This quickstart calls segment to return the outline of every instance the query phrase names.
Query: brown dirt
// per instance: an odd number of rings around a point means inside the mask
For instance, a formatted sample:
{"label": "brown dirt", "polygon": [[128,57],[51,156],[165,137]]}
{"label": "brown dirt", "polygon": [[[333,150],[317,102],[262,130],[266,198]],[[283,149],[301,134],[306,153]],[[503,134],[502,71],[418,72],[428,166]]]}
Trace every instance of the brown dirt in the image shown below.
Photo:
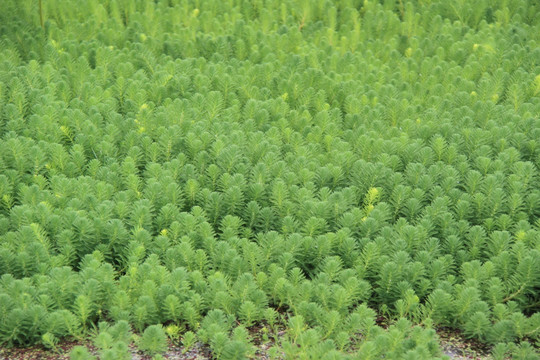
{"label": "brown dirt", "polygon": [[441,348],[444,354],[450,357],[451,359],[462,360],[468,359],[481,360],[490,358],[489,353],[490,348],[487,345],[474,340],[470,340],[463,337],[461,333],[455,330],[447,328],[437,328],[437,333],[439,337]]}
{"label": "brown dirt", "polygon": [[25,348],[8,348],[0,347],[0,360],[69,360],[69,354],[74,347],[79,345],[89,347],[87,348],[92,349],[92,344],[89,342],[66,340],[57,345],[56,351],[49,350],[40,345],[37,345]]}

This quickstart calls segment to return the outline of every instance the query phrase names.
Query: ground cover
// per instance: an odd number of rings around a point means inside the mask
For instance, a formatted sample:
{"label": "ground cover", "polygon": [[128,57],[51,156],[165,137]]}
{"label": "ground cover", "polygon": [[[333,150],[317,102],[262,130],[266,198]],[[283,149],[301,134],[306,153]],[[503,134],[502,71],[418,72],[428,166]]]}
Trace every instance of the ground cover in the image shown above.
{"label": "ground cover", "polygon": [[540,2],[521,0],[473,1],[261,1],[4,0],[0,5],[0,349],[0,356],[57,356],[75,360],[92,359],[173,358],[184,354],[225,359],[259,358],[322,359],[426,359],[484,355],[496,359],[537,359],[540,334]]}

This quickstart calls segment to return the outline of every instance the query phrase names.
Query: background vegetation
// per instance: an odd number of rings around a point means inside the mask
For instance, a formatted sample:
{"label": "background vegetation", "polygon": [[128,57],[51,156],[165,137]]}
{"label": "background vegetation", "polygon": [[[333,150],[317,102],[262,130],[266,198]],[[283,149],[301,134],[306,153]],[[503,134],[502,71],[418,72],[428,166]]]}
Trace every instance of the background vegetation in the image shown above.
{"label": "background vegetation", "polygon": [[[61,339],[92,337],[101,359],[129,358],[129,343],[153,355],[165,351],[168,337],[189,347],[198,341],[209,345],[216,359],[238,359],[255,355],[250,328],[258,324],[273,342],[269,355],[288,358],[355,359],[385,358],[430,359],[442,356],[434,328],[446,326],[493,346],[493,358],[536,359],[540,332],[540,2],[527,0],[437,1],[333,1],[213,0],[207,1],[43,0],[43,29],[37,0],[3,0],[0,15],[0,342],[6,347],[41,343],[53,350]],[[75,348],[72,359],[92,359],[88,349]],[[389,320],[388,327],[376,322],[380,315]]]}

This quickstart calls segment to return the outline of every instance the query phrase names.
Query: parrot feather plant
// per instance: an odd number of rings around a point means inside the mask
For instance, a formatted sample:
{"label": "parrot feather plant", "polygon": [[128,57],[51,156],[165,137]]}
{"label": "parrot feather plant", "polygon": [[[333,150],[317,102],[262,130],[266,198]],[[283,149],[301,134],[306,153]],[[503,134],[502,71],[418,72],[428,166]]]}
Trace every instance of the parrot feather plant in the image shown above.
{"label": "parrot feather plant", "polygon": [[69,356],[73,359],[128,359],[138,350],[158,360],[177,346],[218,359],[271,358],[430,359],[445,358],[445,334],[457,335],[464,344],[480,344],[476,356],[536,359],[540,337],[540,62],[540,5],[529,0],[459,1],[315,1],[46,0],[3,0],[0,15],[0,347],[0,353],[30,346],[57,355],[70,340],[78,343]]}

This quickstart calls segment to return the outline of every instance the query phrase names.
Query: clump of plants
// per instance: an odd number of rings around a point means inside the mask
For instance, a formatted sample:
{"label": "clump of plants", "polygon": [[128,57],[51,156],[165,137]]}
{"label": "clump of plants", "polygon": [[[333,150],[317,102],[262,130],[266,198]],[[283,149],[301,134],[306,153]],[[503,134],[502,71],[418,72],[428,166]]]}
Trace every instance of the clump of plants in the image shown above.
{"label": "clump of plants", "polygon": [[272,341],[270,356],[293,358],[443,358],[435,330],[443,326],[490,347],[493,358],[535,359],[540,338],[540,52],[540,4],[532,1],[275,1],[66,1],[4,0],[0,18],[0,345],[13,348],[39,344],[54,351],[64,339],[92,339],[93,350],[76,347],[71,359],[128,359],[133,346],[158,357],[172,341],[189,349],[199,342],[208,347],[215,358],[235,359],[257,356],[252,329],[261,326]]}

